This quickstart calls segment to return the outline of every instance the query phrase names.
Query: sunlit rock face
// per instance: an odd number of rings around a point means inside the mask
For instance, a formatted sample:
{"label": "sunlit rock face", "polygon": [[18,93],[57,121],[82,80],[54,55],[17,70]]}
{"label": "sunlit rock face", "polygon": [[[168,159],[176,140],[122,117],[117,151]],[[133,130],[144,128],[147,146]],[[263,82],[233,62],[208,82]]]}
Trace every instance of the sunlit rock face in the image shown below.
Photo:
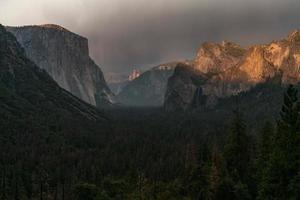
{"label": "sunlit rock face", "polygon": [[[193,65],[182,68],[182,66],[176,66],[182,70],[177,70],[169,80],[168,86],[165,98],[165,106],[166,110],[186,110],[191,107],[195,101],[195,96],[199,96],[199,90],[202,96],[201,101],[203,106],[214,106],[217,102],[218,98],[228,97],[249,89],[259,83],[263,83],[268,80],[275,77],[281,77],[282,84],[296,83],[300,81],[300,31],[293,31],[287,38],[264,45],[255,45],[245,50],[237,45],[227,42],[221,44],[209,43],[205,43],[200,49]],[[198,78],[201,73],[202,81],[194,81],[196,76]],[[203,99],[207,100],[203,104]]]}
{"label": "sunlit rock face", "polygon": [[221,44],[215,43],[211,43],[207,42],[203,44],[199,50],[195,59],[195,63],[194,68],[204,73],[217,73],[225,71],[234,66],[240,61],[241,58],[245,53],[247,51],[240,46],[231,42],[225,41],[224,40]]}
{"label": "sunlit rock face", "polygon": [[162,64],[151,69],[143,73],[136,78],[131,81],[130,80],[117,96],[118,102],[126,106],[162,106],[164,102],[164,98],[167,86],[168,79],[172,75],[175,68],[178,62],[172,62],[170,63]]}
{"label": "sunlit rock face", "polygon": [[115,102],[113,95],[107,86],[101,70],[89,56],[88,41],[87,39],[71,32],[57,25],[43,25],[41,26],[9,27],[6,28],[15,35],[20,44],[24,47],[27,56],[41,68],[47,71],[50,76],[63,88],[70,92],[81,99],[93,105],[102,106],[110,105]]}
{"label": "sunlit rock face", "polygon": [[[220,44],[214,43],[204,43],[200,48],[194,61],[187,65],[183,63],[178,64],[173,75],[169,80],[167,90],[166,90],[164,106],[167,111],[175,111],[186,110],[191,107],[193,103],[197,105],[205,104],[206,105],[213,106],[216,102],[217,98],[230,95],[235,94],[249,87],[248,84],[242,85],[240,83],[240,78],[247,76],[236,68],[246,53],[246,49],[244,49],[238,45],[230,42],[225,41]],[[200,103],[196,101],[201,101]]]}

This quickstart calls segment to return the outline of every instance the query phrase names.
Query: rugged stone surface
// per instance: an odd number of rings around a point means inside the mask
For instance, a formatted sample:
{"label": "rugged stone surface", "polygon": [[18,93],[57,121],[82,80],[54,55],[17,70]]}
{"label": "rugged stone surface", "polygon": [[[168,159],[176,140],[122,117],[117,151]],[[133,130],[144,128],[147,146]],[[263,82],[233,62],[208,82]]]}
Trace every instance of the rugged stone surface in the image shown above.
{"label": "rugged stone surface", "polygon": [[223,41],[221,44],[215,43],[211,43],[207,42],[203,44],[199,50],[195,59],[195,62],[194,67],[198,70],[204,73],[217,73],[225,71],[232,67],[236,65],[244,55],[246,51],[245,49],[238,45],[227,41]]}
{"label": "rugged stone surface", "polygon": [[172,62],[170,63],[162,64],[151,69],[143,73],[137,78],[133,80],[128,82],[127,84],[117,96],[118,101],[122,104],[128,106],[162,106],[164,101],[164,96],[166,91],[168,79],[173,73],[174,69],[178,62]]}
{"label": "rugged stone surface", "polygon": [[0,25],[0,110],[2,114],[9,113],[15,115],[20,119],[22,115],[27,118],[38,115],[41,118],[46,119],[48,115],[56,115],[64,118],[77,119],[103,120],[102,114],[92,106],[82,101],[67,91],[63,89],[47,74],[45,70],[39,68],[30,60],[26,57],[24,49],[20,45],[12,34],[6,31],[4,27]]}
{"label": "rugged stone surface", "polygon": [[24,47],[27,56],[41,68],[45,70],[60,86],[81,99],[93,105],[102,106],[105,104],[109,105],[114,102],[113,95],[107,86],[101,70],[89,56],[88,41],[87,39],[71,32],[57,25],[43,25],[39,26],[11,27],[6,28],[15,35],[20,44]]}
{"label": "rugged stone surface", "polygon": [[[199,103],[195,103],[195,96],[199,96],[199,90],[202,97],[197,97],[201,102],[205,99],[205,105],[214,106],[219,98],[228,97],[250,89],[251,87],[275,77],[280,77],[282,84],[298,83],[300,79],[300,31],[295,31],[286,38],[278,41],[274,41],[269,44],[257,45],[251,47],[245,50],[237,45],[228,42],[220,44],[206,43],[201,47],[198,53],[193,66],[187,67],[179,73],[174,73],[169,82],[164,105],[167,110],[186,110],[193,105],[199,105]],[[191,81],[202,72],[202,77],[205,77],[205,81],[199,82]]]}
{"label": "rugged stone surface", "polygon": [[182,109],[187,109],[190,105],[193,100],[193,98],[197,89],[197,85],[201,85],[207,81],[207,77],[201,71],[197,70],[189,65],[183,63],[179,63],[176,67],[174,73],[169,79],[167,85],[167,89],[165,95],[165,97],[164,106],[167,111],[179,111]]}

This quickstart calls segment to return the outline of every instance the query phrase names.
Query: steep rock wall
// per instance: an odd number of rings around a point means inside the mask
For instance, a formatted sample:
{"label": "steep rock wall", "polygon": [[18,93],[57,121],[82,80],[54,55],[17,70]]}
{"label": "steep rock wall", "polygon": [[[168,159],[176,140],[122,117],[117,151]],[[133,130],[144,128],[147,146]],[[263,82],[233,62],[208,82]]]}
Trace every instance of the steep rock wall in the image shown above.
{"label": "steep rock wall", "polygon": [[19,43],[24,47],[27,56],[41,68],[45,70],[60,86],[81,99],[93,105],[102,106],[105,104],[111,104],[114,102],[113,95],[107,86],[101,69],[99,68],[89,56],[88,40],[85,38],[56,25],[43,25],[39,26],[11,27],[7,27],[7,30],[13,33],[16,37]]}

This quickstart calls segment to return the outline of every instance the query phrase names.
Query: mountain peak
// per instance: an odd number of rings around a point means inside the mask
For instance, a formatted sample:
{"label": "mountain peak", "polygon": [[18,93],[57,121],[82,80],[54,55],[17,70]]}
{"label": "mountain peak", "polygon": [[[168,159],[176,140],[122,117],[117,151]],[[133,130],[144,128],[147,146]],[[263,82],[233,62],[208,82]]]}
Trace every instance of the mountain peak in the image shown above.
{"label": "mountain peak", "polygon": [[62,33],[67,33],[74,36],[80,40],[85,40],[86,43],[88,43],[88,41],[85,37],[71,31],[59,25],[55,24],[42,24],[40,25],[34,25],[16,26],[6,26],[5,28],[10,31],[15,30],[26,30],[30,32],[32,32],[32,30],[41,30],[41,31],[45,30],[53,32]]}
{"label": "mountain peak", "polygon": [[70,31],[65,28],[59,25],[55,24],[41,24],[43,25],[39,25],[37,26],[42,27],[54,29],[64,31]]}
{"label": "mountain peak", "polygon": [[195,60],[195,68],[200,71],[204,73],[211,72],[218,72],[225,71],[229,68],[235,66],[242,56],[245,54],[246,50],[244,49],[239,45],[232,42],[226,41],[219,43],[207,42],[203,43],[197,54],[197,56]]}
{"label": "mountain peak", "polygon": [[229,47],[233,46],[234,47],[239,47],[241,46],[231,41],[225,40],[224,39],[221,43],[222,46],[225,47]]}
{"label": "mountain peak", "polygon": [[298,29],[294,31],[288,35],[288,40],[291,42],[298,42],[299,41],[300,43],[300,29]]}

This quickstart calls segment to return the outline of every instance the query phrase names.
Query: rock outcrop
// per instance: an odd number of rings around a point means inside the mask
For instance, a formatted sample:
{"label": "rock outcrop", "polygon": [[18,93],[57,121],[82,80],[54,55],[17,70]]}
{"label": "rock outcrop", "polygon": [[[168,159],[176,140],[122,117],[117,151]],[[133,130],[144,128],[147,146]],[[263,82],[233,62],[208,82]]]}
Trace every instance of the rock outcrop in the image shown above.
{"label": "rock outcrop", "polygon": [[[282,84],[296,83],[300,81],[300,31],[295,31],[286,38],[278,41],[274,41],[269,44],[260,45],[256,45],[244,50],[238,45],[224,41],[222,44],[204,43],[198,53],[193,66],[187,66],[182,70],[182,66],[178,66],[181,70],[170,78],[167,91],[164,105],[167,110],[186,110],[195,104],[195,96],[201,91],[201,101],[206,98],[205,105],[214,106],[219,98],[228,97],[248,90],[259,83],[263,83],[268,80],[275,77],[280,77]],[[192,81],[201,74],[202,81]]]}
{"label": "rock outcrop", "polygon": [[169,78],[166,91],[165,96],[164,106],[167,111],[181,111],[179,110],[188,108],[193,100],[193,98],[197,89],[197,85],[201,85],[207,81],[207,76],[206,78],[205,74],[189,65],[182,63],[178,63],[174,71],[174,74]]}
{"label": "rock outcrop", "polygon": [[229,69],[237,64],[244,55],[246,51],[247,50],[238,45],[227,41],[223,41],[221,44],[215,43],[210,43],[208,42],[204,43],[198,51],[194,64],[195,69],[196,69],[204,73],[218,73],[223,72]]}
{"label": "rock outcrop", "polygon": [[164,101],[164,96],[166,91],[168,79],[172,75],[176,65],[179,63],[177,62],[172,62],[170,63],[162,64],[151,69],[143,73],[138,77],[130,81],[126,85],[117,96],[118,101],[122,104],[126,106],[162,106]]}
{"label": "rock outcrop", "polygon": [[56,25],[42,25],[40,26],[8,27],[7,30],[14,34],[20,44],[22,45],[26,52],[27,57],[37,64],[41,68],[45,70],[60,86],[86,102],[100,107],[114,103],[114,97],[109,88],[107,86],[102,71],[89,56],[88,40],[85,38]]}

